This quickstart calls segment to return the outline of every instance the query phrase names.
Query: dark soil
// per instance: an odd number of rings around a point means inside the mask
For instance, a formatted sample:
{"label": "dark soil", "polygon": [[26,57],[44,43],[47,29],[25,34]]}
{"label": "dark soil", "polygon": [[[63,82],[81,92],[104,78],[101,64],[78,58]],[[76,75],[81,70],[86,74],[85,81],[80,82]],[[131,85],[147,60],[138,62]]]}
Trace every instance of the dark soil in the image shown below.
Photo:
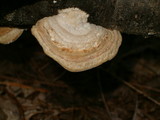
{"label": "dark soil", "polygon": [[64,69],[52,59],[45,55],[42,49],[36,40],[29,31],[25,31],[21,37],[14,43],[7,45],[0,45],[0,120],[160,120],[160,38],[150,37],[146,38],[142,36],[127,35],[123,34],[123,42],[118,54],[114,59],[96,68],[84,72],[76,73],[69,72]]}

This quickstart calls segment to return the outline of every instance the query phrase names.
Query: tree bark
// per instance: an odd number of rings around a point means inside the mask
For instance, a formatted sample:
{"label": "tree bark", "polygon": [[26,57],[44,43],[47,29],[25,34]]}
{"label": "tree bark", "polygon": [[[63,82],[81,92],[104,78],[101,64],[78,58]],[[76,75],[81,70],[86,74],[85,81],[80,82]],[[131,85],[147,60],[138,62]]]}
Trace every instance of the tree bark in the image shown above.
{"label": "tree bark", "polygon": [[116,29],[120,31],[125,33],[132,34],[151,35],[160,36],[160,1],[158,0],[40,0],[1,0],[0,5],[0,26],[1,26],[21,27],[28,28],[35,24],[38,20],[44,17],[54,15],[58,13],[56,12],[60,9],[71,7],[77,7],[85,11],[89,14],[90,14],[89,21],[95,24],[100,25],[104,27],[112,29]]}

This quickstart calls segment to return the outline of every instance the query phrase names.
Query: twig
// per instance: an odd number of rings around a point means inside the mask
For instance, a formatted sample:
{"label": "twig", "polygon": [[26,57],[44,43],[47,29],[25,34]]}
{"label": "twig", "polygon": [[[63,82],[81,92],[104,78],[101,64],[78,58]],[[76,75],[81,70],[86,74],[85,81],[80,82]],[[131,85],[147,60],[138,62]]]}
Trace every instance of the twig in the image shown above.
{"label": "twig", "polygon": [[135,111],[133,115],[133,119],[131,120],[137,120],[137,116],[138,106],[138,100],[136,96],[136,100]]}
{"label": "twig", "polygon": [[151,97],[147,94],[134,86],[128,82],[125,81],[117,77],[115,78],[120,81],[130,88],[137,92],[138,93],[142,95],[154,103],[160,106],[160,102],[159,102]]}
{"label": "twig", "polygon": [[131,84],[133,84],[138,87],[139,87],[150,90],[155,92],[160,93],[160,89],[155,88],[151,87],[138,84],[134,83]]}
{"label": "twig", "polygon": [[[8,80],[13,81],[21,81],[29,83],[35,83],[36,85],[36,83],[50,86],[56,87],[60,87],[67,88],[68,86],[67,85],[54,83],[49,82],[45,81],[41,81],[33,79],[29,80],[30,79],[17,78],[3,75],[0,75],[0,79]],[[54,80],[55,80],[59,79],[62,75],[63,74],[64,76],[65,73],[66,72],[62,73],[59,77],[58,75]]]}
{"label": "twig", "polygon": [[138,93],[142,95],[154,103],[160,106],[160,102],[154,99],[144,92],[137,88],[131,84],[123,80],[119,80],[122,82],[127,86],[129,87]]}
{"label": "twig", "polygon": [[36,88],[29,86],[18,83],[12,82],[0,82],[1,85],[14,86],[19,87],[25,89],[23,88],[27,89],[30,89],[35,90],[41,92],[47,92],[49,91],[41,88]]}
{"label": "twig", "polygon": [[99,71],[97,69],[97,76],[98,84],[101,96],[102,99],[106,110],[107,115],[106,113],[107,117],[107,120],[112,120],[111,114],[109,113],[111,113],[107,104],[104,96],[101,82],[100,77]]}
{"label": "twig", "polygon": [[[109,72],[110,74],[111,75],[119,81],[121,82],[133,90],[147,98],[147,99],[151,101],[159,106],[160,106],[160,102],[151,97],[147,94],[134,86],[128,82],[127,82],[124,80],[118,77],[116,77],[118,76],[113,73]],[[106,70],[102,68],[103,71],[107,72],[109,71],[106,71]]]}
{"label": "twig", "polygon": [[159,75],[159,73],[155,70],[152,68],[148,66],[144,65],[145,64],[140,62],[139,65],[140,65],[145,68],[149,71],[157,75]]}
{"label": "twig", "polygon": [[80,110],[82,109],[78,107],[70,107],[68,108],[60,108],[60,112],[67,112]]}

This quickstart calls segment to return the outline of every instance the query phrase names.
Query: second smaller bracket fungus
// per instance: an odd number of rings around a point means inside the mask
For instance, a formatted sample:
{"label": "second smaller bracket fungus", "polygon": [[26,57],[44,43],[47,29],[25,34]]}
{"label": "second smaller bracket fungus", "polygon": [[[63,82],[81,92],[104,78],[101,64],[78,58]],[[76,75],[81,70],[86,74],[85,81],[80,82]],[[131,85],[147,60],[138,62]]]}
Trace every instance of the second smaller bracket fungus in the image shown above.
{"label": "second smaller bracket fungus", "polygon": [[116,55],[121,44],[122,38],[120,32],[116,30],[110,30],[94,24],[88,23],[87,20],[89,15],[83,11],[77,8],[68,8],[66,9],[60,10],[58,15],[55,15],[50,17],[46,17],[38,21],[32,28],[32,34],[36,37],[43,49],[46,54],[55,60],[60,64],[66,69],[73,72],[78,72],[87,70],[98,66],[107,61],[111,59]]}
{"label": "second smaller bracket fungus", "polygon": [[23,32],[25,30],[17,28],[4,27],[0,27],[0,43],[3,44],[8,44],[13,42],[19,38]]}

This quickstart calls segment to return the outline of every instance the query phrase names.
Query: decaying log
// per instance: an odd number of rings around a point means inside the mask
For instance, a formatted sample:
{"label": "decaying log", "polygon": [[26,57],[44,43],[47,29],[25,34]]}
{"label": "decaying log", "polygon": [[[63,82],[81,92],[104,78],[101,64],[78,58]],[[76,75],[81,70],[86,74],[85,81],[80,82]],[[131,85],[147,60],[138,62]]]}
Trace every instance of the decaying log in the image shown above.
{"label": "decaying log", "polygon": [[57,10],[60,9],[71,7],[77,7],[85,11],[89,14],[90,14],[89,21],[95,24],[100,25],[107,28],[116,29],[120,31],[125,33],[132,34],[151,35],[160,36],[160,1],[158,0],[40,0],[1,0],[0,5],[0,26],[15,26],[28,28],[32,26],[32,25],[36,23],[36,21],[46,16],[50,16],[56,14],[57,14]]}

